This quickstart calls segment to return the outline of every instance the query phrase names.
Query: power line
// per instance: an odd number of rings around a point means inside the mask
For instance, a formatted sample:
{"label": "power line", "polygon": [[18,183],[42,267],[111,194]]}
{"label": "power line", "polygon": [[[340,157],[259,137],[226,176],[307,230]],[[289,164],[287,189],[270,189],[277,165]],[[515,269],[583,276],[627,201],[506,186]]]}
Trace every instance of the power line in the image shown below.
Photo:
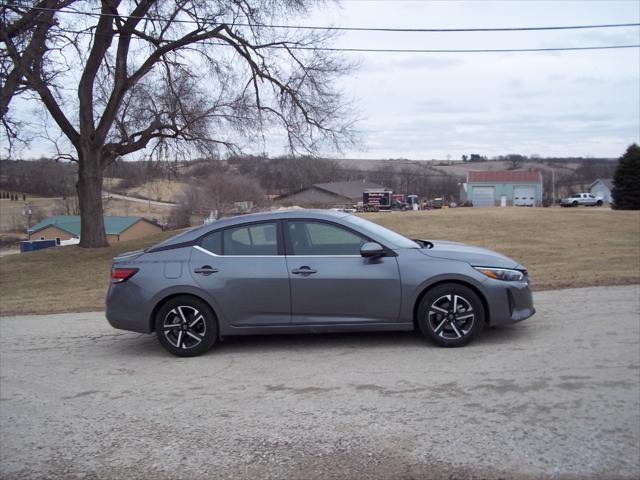
{"label": "power line", "polygon": [[[265,46],[256,45],[253,49],[282,49],[302,51],[317,51],[363,53],[499,53],[534,52],[552,52],[602,50],[640,48],[640,44],[609,45],[599,46],[569,47],[512,48],[482,49],[408,49],[340,47],[318,47],[304,46],[282,42],[282,44]],[[315,27],[238,24],[233,25],[255,26],[277,28],[321,29],[325,30],[340,29],[383,31],[446,32],[494,31],[537,30],[560,29],[575,29],[640,26],[640,22],[633,24],[614,24],[544,27],[529,27],[486,29],[376,29],[348,27]],[[59,10],[41,7],[32,7],[38,10],[61,12],[97,17],[103,15],[122,18],[132,18],[152,20],[160,20],[152,17],[143,17],[121,16],[114,14],[106,14],[68,10]],[[232,47],[229,43],[221,42],[200,41],[196,43],[217,46]],[[199,23],[191,20],[176,20],[171,21],[183,23]],[[88,35],[94,35],[90,32],[77,32]],[[176,40],[168,39],[163,41],[169,43]]]}
{"label": "power line", "polygon": [[[524,48],[492,49],[387,49],[365,48],[333,47],[313,47],[290,45],[271,45],[263,47],[257,46],[257,49],[279,49],[311,51],[349,52],[368,53],[498,53],[521,52],[548,52],[571,51],[601,50],[618,49],[640,48],[640,44],[628,44],[623,45],[588,46],[584,47],[558,47]],[[222,42],[201,41],[197,43],[207,45],[232,47],[232,45]]]}
{"label": "power line", "polygon": [[[499,32],[532,31],[566,30],[589,29],[618,28],[639,27],[640,23],[593,24],[589,25],[540,26],[520,27],[499,27],[477,28],[393,28],[371,27],[347,27],[268,24],[233,23],[234,26],[261,28],[309,30],[336,31],[358,31],[381,32],[418,33],[452,33],[475,32]],[[43,7],[32,7],[33,10],[45,11],[97,17],[104,16],[117,18],[156,21],[167,21],[166,18],[146,16],[133,16],[64,9],[55,9]],[[174,23],[198,24],[207,23],[206,20],[201,21],[180,19],[174,19],[170,21]]]}
{"label": "power line", "polygon": [[[629,45],[616,45],[598,46],[576,47],[529,48],[497,49],[379,49],[357,48],[340,48],[322,47],[318,48],[312,47],[278,47],[274,46],[265,48],[288,48],[292,50],[311,50],[324,51],[347,52],[387,53],[498,53],[521,52],[549,52],[572,51],[598,50],[617,49],[640,48],[640,44],[631,44]],[[218,45],[227,45],[222,43],[217,44]]]}
{"label": "power line", "polygon": [[[341,52],[352,53],[427,53],[431,54],[444,53],[497,53],[540,52],[584,51],[640,48],[640,44],[611,45],[597,46],[571,47],[556,47],[522,48],[486,49],[401,49],[333,47],[318,47],[304,46],[282,42],[281,44],[259,45],[255,45],[249,48],[256,50],[272,50],[313,51]],[[212,41],[200,40],[193,43],[204,45],[227,47],[234,48],[231,44],[219,41]],[[96,34],[82,31],[76,33],[92,36]],[[178,39],[166,39],[162,42],[170,43]]]}
{"label": "power line", "polygon": [[[532,52],[547,52],[580,51],[622,49],[640,48],[640,44],[611,45],[597,46],[573,47],[556,47],[522,48],[486,49],[389,49],[337,47],[318,47],[304,46],[282,42],[281,44],[259,45],[255,45],[249,48],[256,50],[266,50],[281,49],[296,51],[321,51],[336,52],[359,53],[428,53],[432,54],[436,53],[501,53]],[[214,41],[200,40],[193,43],[204,45],[227,47],[234,47],[232,44],[220,41]],[[82,34],[93,36],[95,33],[87,32],[76,32]],[[178,39],[167,39],[163,42],[170,43]]]}

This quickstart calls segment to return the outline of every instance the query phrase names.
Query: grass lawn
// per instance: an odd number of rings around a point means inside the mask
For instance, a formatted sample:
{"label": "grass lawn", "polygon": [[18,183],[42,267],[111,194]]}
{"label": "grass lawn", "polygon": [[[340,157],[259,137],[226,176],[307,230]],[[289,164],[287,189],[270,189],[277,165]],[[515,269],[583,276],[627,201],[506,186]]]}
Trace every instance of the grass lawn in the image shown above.
{"label": "grass lawn", "polygon": [[83,249],[76,246],[59,247],[21,254],[12,255],[0,258],[0,315],[11,313],[54,313],[76,311],[92,311],[103,310],[106,291],[109,283],[111,259],[122,252],[145,248],[175,234],[175,232],[164,232],[151,237],[123,242],[111,247],[96,249]]}
{"label": "grass lawn", "polygon": [[[534,290],[601,285],[640,283],[640,212],[626,212],[592,208],[564,209],[491,208],[485,209],[460,208],[425,212],[402,212],[367,214],[363,216],[400,232],[412,238],[445,239],[478,245],[499,251],[518,260],[529,268]],[[104,309],[104,297],[108,284],[111,258],[121,252],[143,248],[158,242],[173,233],[166,232],[155,237],[121,243],[104,249],[88,250],[72,247],[55,248],[31,253],[0,258],[0,314],[23,313],[46,313],[99,310]]]}

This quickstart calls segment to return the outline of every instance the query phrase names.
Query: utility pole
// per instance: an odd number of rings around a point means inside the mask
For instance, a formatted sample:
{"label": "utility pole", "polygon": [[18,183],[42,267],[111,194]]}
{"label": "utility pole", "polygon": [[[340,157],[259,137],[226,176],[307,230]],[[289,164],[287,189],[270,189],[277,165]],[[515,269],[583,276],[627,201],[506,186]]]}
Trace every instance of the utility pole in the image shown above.
{"label": "utility pole", "polygon": [[555,192],[555,170],[552,166],[552,206],[555,206],[556,195]]}
{"label": "utility pole", "polygon": [[27,234],[29,230],[30,230],[33,211],[32,207],[30,203],[25,203],[25,205],[23,209],[23,215],[27,217]]}

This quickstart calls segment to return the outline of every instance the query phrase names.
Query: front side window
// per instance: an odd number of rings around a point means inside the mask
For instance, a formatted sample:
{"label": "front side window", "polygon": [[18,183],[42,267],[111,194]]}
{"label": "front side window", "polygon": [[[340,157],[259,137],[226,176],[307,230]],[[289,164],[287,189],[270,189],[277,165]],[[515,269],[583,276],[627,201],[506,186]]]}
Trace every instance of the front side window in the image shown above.
{"label": "front side window", "polygon": [[324,255],[328,256],[347,255],[360,255],[360,247],[369,240],[351,231],[336,225],[322,222],[308,221],[288,221],[288,232],[293,255]]}
{"label": "front side window", "polygon": [[223,255],[278,255],[277,234],[277,228],[276,223],[263,223],[259,224],[231,228],[223,230],[223,237],[222,241]]}

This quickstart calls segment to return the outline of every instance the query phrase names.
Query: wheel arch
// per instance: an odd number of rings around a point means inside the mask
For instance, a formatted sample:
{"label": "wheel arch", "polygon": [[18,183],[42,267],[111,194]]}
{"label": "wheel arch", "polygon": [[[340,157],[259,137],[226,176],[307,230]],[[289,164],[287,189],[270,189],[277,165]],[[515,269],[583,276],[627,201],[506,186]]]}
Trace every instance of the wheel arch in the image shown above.
{"label": "wheel arch", "polygon": [[180,292],[174,292],[168,293],[156,301],[148,320],[151,332],[155,332],[155,318],[159,310],[169,301],[177,297],[184,296],[192,297],[205,303],[213,312],[218,329],[218,337],[220,337],[220,318],[218,312],[212,303],[202,296],[192,292],[178,291]]}
{"label": "wheel arch", "polygon": [[420,303],[426,294],[434,288],[444,284],[457,284],[468,288],[474,292],[478,297],[482,304],[484,312],[484,321],[486,325],[490,325],[490,309],[485,295],[473,284],[459,279],[442,279],[426,286],[423,289],[417,297],[413,307],[413,321],[415,330],[419,329],[418,322],[418,311]]}

